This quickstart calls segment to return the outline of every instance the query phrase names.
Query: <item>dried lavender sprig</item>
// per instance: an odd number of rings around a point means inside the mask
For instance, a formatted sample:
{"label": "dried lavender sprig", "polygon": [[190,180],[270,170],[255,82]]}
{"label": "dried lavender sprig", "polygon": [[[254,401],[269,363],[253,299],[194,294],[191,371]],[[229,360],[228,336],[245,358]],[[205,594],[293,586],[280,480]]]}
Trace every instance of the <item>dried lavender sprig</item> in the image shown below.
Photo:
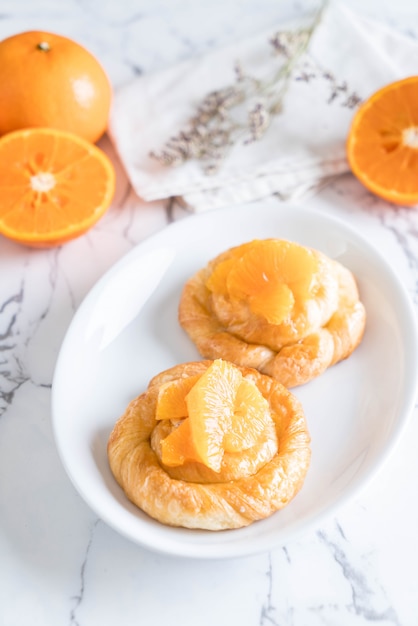
{"label": "dried lavender sprig", "polygon": [[266,107],[264,103],[259,101],[251,108],[248,114],[248,120],[250,136],[246,139],[244,143],[247,144],[258,140],[262,137],[269,127],[271,122],[271,116],[269,111]]}
{"label": "dried lavender sprig", "polygon": [[[206,95],[198,107],[186,130],[180,131],[177,136],[171,138],[160,152],[150,152],[150,156],[158,161],[163,165],[176,166],[192,158],[204,161],[212,161],[204,167],[207,174],[214,173],[219,169],[221,161],[240,136],[247,134],[246,144],[260,139],[269,128],[272,116],[277,115],[282,110],[282,100],[287,89],[291,74],[297,62],[305,51],[329,1],[324,0],[310,29],[306,29],[289,33],[277,33],[270,41],[276,53],[285,57],[286,61],[268,81],[261,81],[244,73],[240,64],[236,63],[234,69],[237,84],[213,91]],[[232,109],[255,96],[259,98],[249,109],[246,126],[233,120],[230,114]]]}

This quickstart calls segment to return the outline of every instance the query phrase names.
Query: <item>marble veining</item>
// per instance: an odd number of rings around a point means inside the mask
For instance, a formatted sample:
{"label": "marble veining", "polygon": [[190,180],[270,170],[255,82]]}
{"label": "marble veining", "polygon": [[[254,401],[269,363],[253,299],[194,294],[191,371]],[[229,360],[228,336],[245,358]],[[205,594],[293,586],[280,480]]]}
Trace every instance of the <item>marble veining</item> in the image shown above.
{"label": "marble veining", "polygon": [[[58,457],[51,425],[50,402],[52,378],[59,349],[73,315],[89,290],[110,266],[145,238],[189,214],[177,198],[145,204],[134,194],[107,136],[99,143],[115,163],[119,183],[112,208],[91,232],[65,246],[49,250],[29,250],[2,238],[0,249],[0,626],[74,626],[109,625],[256,626],[418,626],[418,555],[417,454],[418,425],[417,406],[399,445],[381,472],[361,494],[315,528],[267,554],[218,562],[170,558],[135,546],[98,519],[73,488]],[[127,0],[119,3],[94,0],[37,0],[4,0],[0,12],[0,37],[24,30],[37,28],[65,33],[89,47],[103,62],[115,87],[140,74],[150,72],[261,29],[317,6],[309,0],[293,0],[288,2],[221,0],[209,2]],[[347,220],[387,256],[417,307],[418,303],[418,219],[416,210],[391,206],[368,193],[348,174],[334,180],[310,200],[312,207]],[[418,9],[414,0],[393,2],[346,0],[351,7],[382,20],[415,38],[418,34]]]}
{"label": "marble veining", "polygon": [[71,601],[75,604],[74,605],[70,612],[69,625],[78,625],[77,614],[78,609],[82,604],[85,592],[85,577],[86,567],[88,563],[88,559],[90,550],[94,539],[95,530],[100,521],[99,519],[96,519],[91,527],[91,531],[89,539],[86,548],[83,561],[80,568],[80,572],[79,577],[80,583],[79,590],[77,595],[71,597]]}

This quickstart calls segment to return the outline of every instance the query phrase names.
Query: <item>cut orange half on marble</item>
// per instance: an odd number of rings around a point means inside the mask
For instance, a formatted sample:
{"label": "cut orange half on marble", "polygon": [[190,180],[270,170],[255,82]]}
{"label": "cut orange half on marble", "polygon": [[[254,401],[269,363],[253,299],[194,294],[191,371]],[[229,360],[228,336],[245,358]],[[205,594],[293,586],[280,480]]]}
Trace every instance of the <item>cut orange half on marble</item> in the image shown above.
{"label": "cut orange half on marble", "polygon": [[94,145],[71,133],[58,130],[33,128],[9,133],[0,138],[0,167],[2,174],[2,192],[0,198],[0,233],[23,244],[38,247],[46,247],[59,245],[83,234],[99,220],[110,206],[115,191],[115,173],[112,163],[104,152]]}
{"label": "cut orange half on marble", "polygon": [[355,115],[348,135],[347,146],[347,156],[353,174],[372,192],[390,202],[407,206],[418,205],[418,76],[414,76],[392,83],[378,91],[362,104]]}

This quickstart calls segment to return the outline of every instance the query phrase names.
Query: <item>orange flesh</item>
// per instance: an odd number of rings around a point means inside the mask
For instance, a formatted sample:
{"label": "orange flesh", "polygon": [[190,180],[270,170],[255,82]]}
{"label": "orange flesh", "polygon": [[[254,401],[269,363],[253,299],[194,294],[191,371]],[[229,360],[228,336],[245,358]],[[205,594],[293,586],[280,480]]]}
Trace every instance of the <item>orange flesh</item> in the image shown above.
{"label": "orange flesh", "polygon": [[193,443],[190,426],[190,420],[188,417],[180,421],[179,425],[161,442],[162,456],[163,463],[169,467],[176,467],[188,461],[195,461],[202,462]]}
{"label": "orange flesh", "polygon": [[234,408],[234,399],[242,378],[241,372],[231,364],[221,360],[217,360],[209,367],[189,393],[186,399],[190,421],[192,439],[199,456],[204,464],[215,471],[219,471],[221,466],[223,454],[223,441],[224,435],[230,425]]}
{"label": "orange flesh", "polygon": [[310,250],[297,244],[281,240],[255,240],[236,249],[232,257],[218,264],[207,282],[207,286],[210,291],[223,294],[229,297],[247,301],[250,308],[253,313],[265,318],[270,324],[279,324],[290,315],[295,302],[295,297],[308,295],[314,281],[314,275],[318,268],[317,260]]}
{"label": "orange flesh", "polygon": [[156,419],[177,419],[187,417],[188,411],[185,398],[188,393],[200,377],[199,375],[181,379],[170,381],[159,388],[156,411]]}
{"label": "orange flesh", "polygon": [[[193,382],[191,389],[187,392],[187,385],[181,380],[179,384],[179,394],[185,393],[184,400],[187,407],[187,415],[162,442],[162,462],[168,466],[182,465],[186,461],[199,461],[216,472],[220,471],[224,452],[239,452],[250,448],[258,443],[266,426],[272,423],[268,404],[254,383],[244,378],[238,368],[226,361],[216,360],[209,367],[203,375]],[[176,399],[173,403],[173,413],[177,412],[178,403]],[[167,416],[169,411],[167,402]]]}
{"label": "orange flesh", "polygon": [[391,84],[377,92],[360,107],[351,126],[347,143],[347,154],[352,171],[368,189],[387,200],[400,204],[411,205],[418,203],[418,77],[412,77]]}
{"label": "orange flesh", "polygon": [[113,167],[106,155],[96,147],[68,133],[47,129],[31,129],[8,134],[0,139],[0,165],[3,183],[0,201],[0,233],[28,245],[56,245],[83,233],[101,217],[110,204],[115,189],[115,176]]}
{"label": "orange flesh", "polygon": [[243,378],[237,390],[234,405],[234,411],[231,418],[231,424],[230,429],[224,435],[223,445],[225,452],[237,452],[248,449],[256,445],[263,431],[271,420],[269,412],[269,405],[253,382]]}

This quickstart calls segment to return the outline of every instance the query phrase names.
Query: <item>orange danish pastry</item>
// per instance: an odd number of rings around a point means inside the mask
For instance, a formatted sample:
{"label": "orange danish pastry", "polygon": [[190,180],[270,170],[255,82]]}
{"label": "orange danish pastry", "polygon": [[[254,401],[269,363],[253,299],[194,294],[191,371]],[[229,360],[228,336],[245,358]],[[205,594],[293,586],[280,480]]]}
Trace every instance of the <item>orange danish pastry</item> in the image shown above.
{"label": "orange danish pastry", "polygon": [[266,239],[252,241],[230,249],[219,255],[187,281],[182,292],[179,307],[179,321],[197,347],[202,357],[211,359],[222,358],[243,366],[255,368],[289,387],[300,385],[320,375],[330,366],[348,357],[360,343],[363,336],[366,320],[365,308],[360,299],[355,277],[347,268],[318,251],[287,240]]}
{"label": "orange danish pastry", "polygon": [[251,368],[244,368],[220,359],[179,364],[155,376],[144,393],[131,402],[111,433],[108,443],[108,456],[112,472],[129,499],[153,518],[167,525],[213,530],[239,528],[266,517],[287,505],[302,487],[310,462],[310,438],[301,404],[283,385]]}

